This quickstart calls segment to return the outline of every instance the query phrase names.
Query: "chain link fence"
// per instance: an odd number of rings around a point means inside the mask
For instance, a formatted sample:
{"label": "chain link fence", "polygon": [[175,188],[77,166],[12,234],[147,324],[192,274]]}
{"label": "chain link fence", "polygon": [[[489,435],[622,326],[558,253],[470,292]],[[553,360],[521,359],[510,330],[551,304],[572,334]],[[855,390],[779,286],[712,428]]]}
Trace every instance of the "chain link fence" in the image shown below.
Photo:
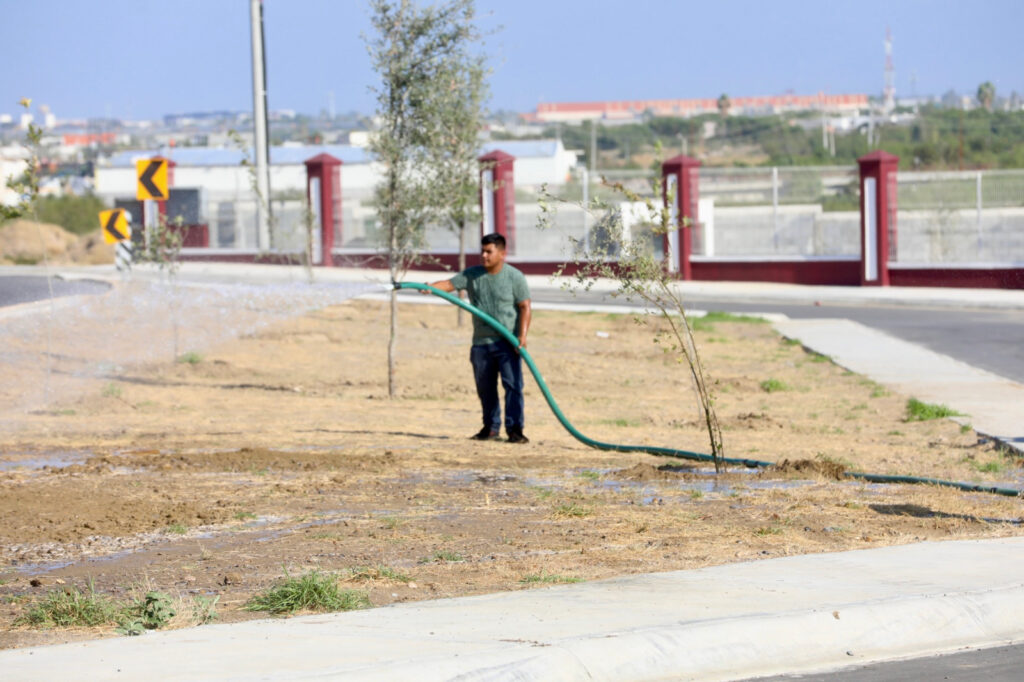
{"label": "chain link fence", "polygon": [[694,255],[710,257],[855,257],[859,255],[859,197],[857,168],[839,167],[701,168],[699,190],[700,204],[699,217],[703,230],[702,238],[694,244]]}
{"label": "chain link fence", "polygon": [[[699,168],[699,224],[693,227],[693,255],[698,258],[857,258],[860,252],[859,180],[856,167],[735,168]],[[959,172],[898,172],[895,263],[1024,263],[1024,170]],[[616,211],[630,233],[652,229],[642,218],[641,206],[647,199],[660,208],[662,197],[654,195],[655,173],[651,170],[607,170],[590,172],[577,167],[562,185],[552,186],[517,185],[515,189],[515,235],[510,260],[562,263],[573,256],[573,241],[592,247],[607,237],[604,219]],[[210,226],[210,247],[256,249],[256,200],[247,186],[232,191],[204,192],[201,213]],[[379,224],[372,189],[346,187],[343,181],[339,221],[334,224],[336,253],[374,255],[383,251],[387,240]],[[276,196],[273,201],[273,250],[302,253],[306,245],[305,196]],[[435,254],[455,254],[459,247],[458,229],[447,220],[426,226],[425,248]],[[467,248],[471,254],[476,250],[479,222],[467,228]],[[651,250],[661,257],[662,238],[651,236]]]}
{"label": "chain link fence", "polygon": [[[651,232],[647,212],[642,206],[649,200],[657,210],[661,205],[661,197],[654,194],[655,175],[649,171],[613,170],[590,172],[585,168],[577,168],[564,184],[557,187],[517,186],[515,210],[516,235],[512,260],[561,263],[574,258],[575,244],[589,251],[597,249],[614,255],[614,247],[608,248],[613,235],[610,222],[619,223],[630,236],[634,237],[643,232]],[[661,257],[662,239],[651,236],[651,248]]]}
{"label": "chain link fence", "polygon": [[897,174],[897,239],[895,262],[932,264],[953,263],[1024,263],[1024,170],[989,170],[960,172],[901,172]]}

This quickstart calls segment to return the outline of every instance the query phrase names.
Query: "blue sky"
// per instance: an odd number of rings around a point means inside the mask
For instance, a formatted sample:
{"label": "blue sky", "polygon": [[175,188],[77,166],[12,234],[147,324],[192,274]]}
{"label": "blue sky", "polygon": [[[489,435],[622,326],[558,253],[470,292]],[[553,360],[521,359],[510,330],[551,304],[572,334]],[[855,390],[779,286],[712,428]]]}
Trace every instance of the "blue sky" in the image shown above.
{"label": "blue sky", "polygon": [[[917,94],[941,94],[950,89],[973,93],[980,81],[993,80],[1000,94],[1024,93],[1024,3],[1019,0],[815,0],[706,0],[699,2],[660,0],[477,0],[483,27],[498,30],[486,40],[493,70],[491,108],[530,111],[541,101],[736,96],[785,92],[881,93],[883,79],[885,26],[893,33],[897,94],[910,94],[912,73]],[[0,113],[14,113],[22,95],[50,105],[59,117],[113,116],[123,118],[155,117],[167,113],[220,109],[247,110],[252,107],[248,10],[247,0],[0,0]],[[327,107],[329,90],[334,92],[336,111],[372,112],[374,103],[368,88],[375,81],[361,36],[369,27],[366,5],[359,0],[265,0],[269,108],[314,113]]]}

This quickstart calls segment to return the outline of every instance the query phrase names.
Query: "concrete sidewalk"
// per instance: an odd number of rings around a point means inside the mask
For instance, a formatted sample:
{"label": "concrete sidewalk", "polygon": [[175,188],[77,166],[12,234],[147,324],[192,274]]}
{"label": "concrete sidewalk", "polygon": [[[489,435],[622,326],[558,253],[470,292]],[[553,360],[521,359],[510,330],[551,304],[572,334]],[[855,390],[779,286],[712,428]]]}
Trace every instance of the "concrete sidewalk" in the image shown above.
{"label": "concrete sidewalk", "polygon": [[0,652],[0,668],[4,680],[210,679],[241,680],[327,679],[354,680],[687,680],[718,680],[860,665],[865,662],[947,651],[960,647],[992,645],[1024,639],[1024,538],[909,545],[839,553],[791,557],[687,571],[635,576],[577,585],[399,605],[358,612],[208,626],[148,635]]}
{"label": "concrete sidewalk", "polygon": [[775,320],[774,327],[784,335],[799,340],[805,347],[829,357],[839,365],[897,391],[927,402],[943,404],[963,414],[957,421],[970,425],[978,432],[1024,452],[1024,385],[974,367],[954,359],[849,320],[836,319]]}

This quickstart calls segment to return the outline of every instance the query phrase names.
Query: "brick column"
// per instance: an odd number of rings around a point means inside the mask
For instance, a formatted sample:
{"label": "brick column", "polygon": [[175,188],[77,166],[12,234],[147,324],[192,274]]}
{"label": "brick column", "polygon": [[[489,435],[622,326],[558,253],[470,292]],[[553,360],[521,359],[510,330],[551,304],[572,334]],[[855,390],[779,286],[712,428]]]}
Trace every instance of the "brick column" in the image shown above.
{"label": "brick column", "polygon": [[498,149],[480,157],[480,188],[481,236],[495,232],[505,237],[509,254],[515,254],[515,195],[513,178],[515,157]]}
{"label": "brick column", "polygon": [[[687,280],[693,279],[690,261],[692,250],[692,227],[697,226],[699,217],[698,204],[699,194],[698,190],[700,161],[691,157],[680,155],[662,162],[662,182],[663,202],[670,209],[676,228],[664,236],[664,246],[670,270],[679,273],[682,279]],[[672,206],[668,206],[669,196],[674,193],[674,202]]]}
{"label": "brick column", "polygon": [[888,286],[890,282],[888,266],[890,259],[895,259],[897,242],[897,168],[899,157],[879,150],[858,158],[860,178],[861,248],[860,282],[862,286]]}
{"label": "brick column", "polygon": [[320,252],[317,264],[325,266],[333,266],[332,250],[335,243],[335,232],[340,243],[342,235],[342,216],[341,171],[342,161],[326,153],[322,153],[305,161],[307,173],[307,199],[315,217],[315,226],[320,227]]}

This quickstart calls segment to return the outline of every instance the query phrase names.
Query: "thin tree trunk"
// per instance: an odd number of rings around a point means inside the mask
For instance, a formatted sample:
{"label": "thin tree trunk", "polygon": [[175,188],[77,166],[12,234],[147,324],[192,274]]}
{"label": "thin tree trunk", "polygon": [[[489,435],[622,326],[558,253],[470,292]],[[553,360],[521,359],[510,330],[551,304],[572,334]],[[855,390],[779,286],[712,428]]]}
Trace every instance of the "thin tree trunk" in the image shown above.
{"label": "thin tree trunk", "polygon": [[[466,268],[466,222],[464,216],[459,223],[459,242],[458,269],[461,274]],[[464,324],[464,317],[465,313],[461,307],[457,307],[457,326],[461,328]],[[461,291],[457,293],[461,299],[465,299],[465,292]]]}
{"label": "thin tree trunk", "polygon": [[[397,291],[393,288],[390,295],[390,329],[388,347],[388,392],[389,398],[394,398],[396,394],[396,375],[395,352],[398,328],[397,309]],[[389,236],[389,271],[393,282],[398,278],[399,259],[397,227],[394,223],[394,219],[392,214]],[[394,188],[396,184],[393,171],[390,180],[392,188],[391,197],[395,196]]]}
{"label": "thin tree trunk", "polygon": [[397,291],[393,289],[390,295],[390,331],[388,347],[388,392],[389,398],[394,398],[396,394],[396,379],[395,352],[398,328],[397,307]]}

